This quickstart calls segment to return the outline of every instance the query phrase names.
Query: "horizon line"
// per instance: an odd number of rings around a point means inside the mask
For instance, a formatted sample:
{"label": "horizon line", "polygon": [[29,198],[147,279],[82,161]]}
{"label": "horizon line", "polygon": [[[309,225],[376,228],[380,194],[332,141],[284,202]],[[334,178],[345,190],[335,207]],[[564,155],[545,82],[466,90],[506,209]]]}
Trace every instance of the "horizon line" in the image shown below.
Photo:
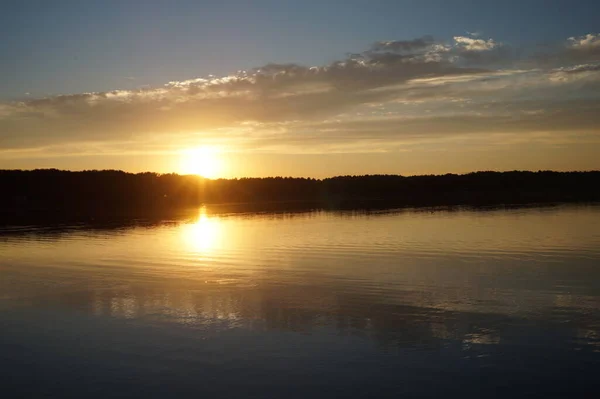
{"label": "horizon line", "polygon": [[578,170],[553,170],[549,169],[529,170],[522,169],[506,170],[475,170],[470,172],[458,173],[446,172],[448,173],[432,173],[414,174],[408,175],[383,173],[363,174],[334,175],[332,176],[319,178],[307,176],[292,176],[276,175],[257,177],[259,176],[223,177],[211,178],[196,174],[184,174],[173,172],[168,172],[164,173],[160,172],[145,171],[141,172],[130,172],[119,169],[91,169],[75,170],[51,168],[38,168],[34,169],[0,169],[0,173],[7,172],[42,172],[46,171],[74,173],[107,172],[113,172],[134,175],[153,174],[158,176],[169,175],[174,175],[182,177],[191,177],[200,178],[206,180],[230,180],[253,179],[272,179],[277,178],[300,179],[324,180],[345,177],[372,177],[379,176],[408,178],[413,177],[438,176],[463,176],[482,173],[565,173],[599,173],[600,169]]}

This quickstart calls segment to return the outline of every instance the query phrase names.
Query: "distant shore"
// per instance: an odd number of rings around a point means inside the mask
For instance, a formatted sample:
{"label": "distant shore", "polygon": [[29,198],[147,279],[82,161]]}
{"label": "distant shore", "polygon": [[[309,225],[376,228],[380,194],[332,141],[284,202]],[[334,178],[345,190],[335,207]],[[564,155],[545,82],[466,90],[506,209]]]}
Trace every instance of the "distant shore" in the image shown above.
{"label": "distant shore", "polygon": [[22,220],[73,218],[85,219],[98,217],[119,216],[141,217],[167,215],[176,211],[206,205],[226,204],[250,211],[326,209],[360,209],[404,207],[517,205],[600,201],[600,171],[572,172],[557,172],[549,171],[477,172],[459,175],[454,174],[413,176],[385,175],[343,176],[324,179],[280,177],[229,179],[207,179],[192,175],[145,173],[135,174],[112,170],[75,172],[50,169],[28,171],[18,170],[0,170],[0,223]]}

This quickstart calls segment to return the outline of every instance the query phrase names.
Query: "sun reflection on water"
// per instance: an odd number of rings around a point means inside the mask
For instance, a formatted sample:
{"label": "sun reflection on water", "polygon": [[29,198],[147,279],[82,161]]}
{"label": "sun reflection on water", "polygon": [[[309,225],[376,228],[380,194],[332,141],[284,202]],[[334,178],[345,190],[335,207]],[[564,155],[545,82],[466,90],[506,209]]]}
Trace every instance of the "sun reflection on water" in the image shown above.
{"label": "sun reflection on water", "polygon": [[221,229],[220,222],[218,217],[211,217],[207,215],[206,207],[201,207],[197,218],[195,222],[184,226],[182,232],[184,241],[190,250],[195,252],[199,252],[204,254],[212,252],[218,247],[221,235]]}

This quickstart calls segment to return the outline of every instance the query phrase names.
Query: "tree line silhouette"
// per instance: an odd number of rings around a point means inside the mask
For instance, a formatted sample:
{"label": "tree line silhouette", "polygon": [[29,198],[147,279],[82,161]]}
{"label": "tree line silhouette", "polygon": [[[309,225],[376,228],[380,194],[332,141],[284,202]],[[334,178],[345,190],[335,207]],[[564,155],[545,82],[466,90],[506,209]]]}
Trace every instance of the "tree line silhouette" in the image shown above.
{"label": "tree line silhouette", "polygon": [[576,172],[560,172],[548,171],[476,172],[459,175],[455,174],[410,176],[386,175],[343,176],[322,179],[282,177],[225,179],[208,179],[193,175],[161,174],[148,172],[135,174],[114,170],[63,171],[54,169],[32,170],[0,170],[0,215],[28,212],[62,212],[95,213],[155,211],[208,204],[240,203],[255,204],[284,204],[327,208],[362,207],[519,204],[553,202],[600,201],[600,171]]}

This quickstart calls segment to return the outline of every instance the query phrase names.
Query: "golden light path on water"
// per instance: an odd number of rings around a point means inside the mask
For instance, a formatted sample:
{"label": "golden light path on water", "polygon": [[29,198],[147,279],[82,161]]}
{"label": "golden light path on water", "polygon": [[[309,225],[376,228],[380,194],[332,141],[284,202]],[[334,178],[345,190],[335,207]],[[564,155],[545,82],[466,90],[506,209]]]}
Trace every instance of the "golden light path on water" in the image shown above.
{"label": "golden light path on water", "polygon": [[188,249],[193,252],[198,252],[203,255],[215,252],[221,239],[222,233],[222,227],[219,218],[215,217],[210,217],[207,213],[206,207],[202,206],[198,211],[198,215],[197,220],[193,223],[183,225],[181,231],[183,241]]}

